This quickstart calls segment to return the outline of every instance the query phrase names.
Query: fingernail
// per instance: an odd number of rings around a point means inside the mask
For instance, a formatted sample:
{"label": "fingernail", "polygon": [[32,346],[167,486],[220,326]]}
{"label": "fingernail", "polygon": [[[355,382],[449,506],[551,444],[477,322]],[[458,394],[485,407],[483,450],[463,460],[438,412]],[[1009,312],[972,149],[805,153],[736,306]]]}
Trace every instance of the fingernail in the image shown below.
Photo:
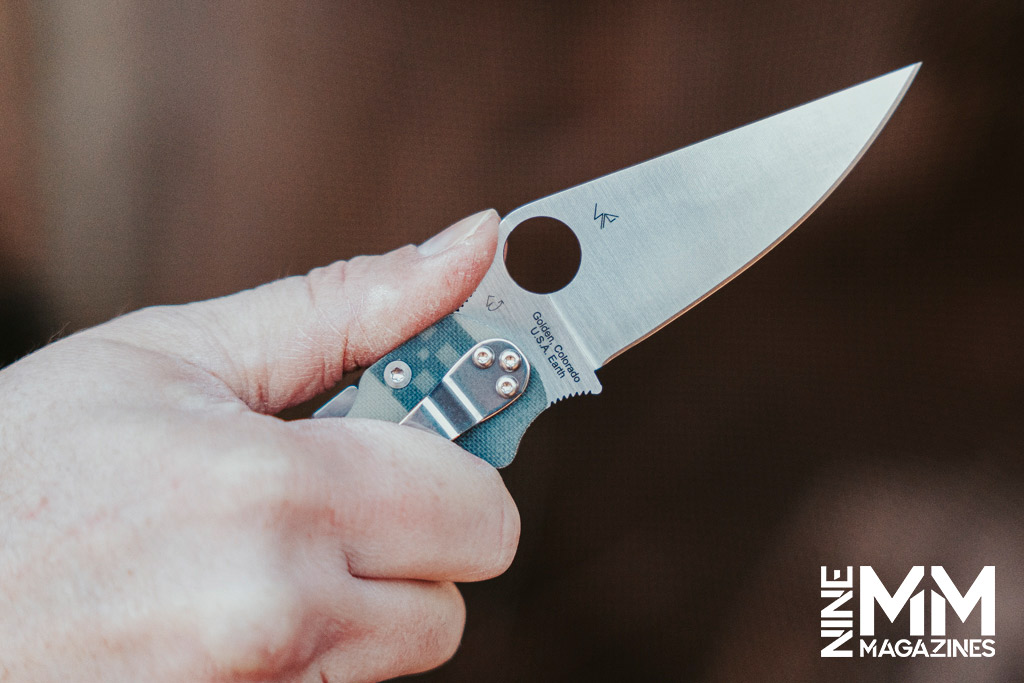
{"label": "fingernail", "polygon": [[426,241],[417,247],[419,252],[425,256],[435,255],[464,241],[471,237],[482,225],[493,217],[498,217],[495,209],[489,209],[464,218]]}

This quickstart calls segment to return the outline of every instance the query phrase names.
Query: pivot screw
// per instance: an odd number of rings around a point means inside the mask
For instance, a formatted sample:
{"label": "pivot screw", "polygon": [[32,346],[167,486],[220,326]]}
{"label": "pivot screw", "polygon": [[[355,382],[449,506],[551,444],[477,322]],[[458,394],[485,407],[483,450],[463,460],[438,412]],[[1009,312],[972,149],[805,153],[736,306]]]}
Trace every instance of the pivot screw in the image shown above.
{"label": "pivot screw", "polygon": [[494,360],[494,352],[489,346],[481,346],[473,352],[473,363],[480,368],[487,368],[491,366]]}
{"label": "pivot screw", "polygon": [[502,351],[499,360],[501,367],[507,372],[512,372],[518,369],[521,363],[521,359],[518,353],[512,349],[509,348]]}
{"label": "pivot screw", "polygon": [[401,361],[393,361],[386,366],[383,373],[383,377],[386,384],[394,389],[401,389],[408,385],[411,380],[412,374],[409,365]]}
{"label": "pivot screw", "polygon": [[504,398],[510,398],[515,395],[519,387],[519,383],[514,377],[506,375],[499,378],[496,384],[496,390],[498,394]]}

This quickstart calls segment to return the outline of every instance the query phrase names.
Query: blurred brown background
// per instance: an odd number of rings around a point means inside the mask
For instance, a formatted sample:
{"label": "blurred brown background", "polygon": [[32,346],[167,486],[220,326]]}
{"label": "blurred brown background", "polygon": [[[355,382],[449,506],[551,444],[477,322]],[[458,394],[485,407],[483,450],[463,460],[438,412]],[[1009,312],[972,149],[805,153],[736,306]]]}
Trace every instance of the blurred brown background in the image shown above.
{"label": "blurred brown background", "polygon": [[[605,393],[560,404],[538,419],[505,477],[523,512],[522,545],[513,569],[499,580],[465,587],[470,616],[461,653],[426,680],[1012,681],[1024,679],[1024,359],[1024,268],[1024,88],[1021,75],[1024,7],[1019,0],[960,2],[922,0],[555,3],[171,3],[101,0],[59,3],[6,0],[0,6],[0,346],[5,362],[59,335],[144,305],[216,296],[333,260],[418,242],[462,216],[492,205],[500,211],[920,60],[925,63],[903,104],[859,166],[808,222],[762,262],[679,321],[600,372]],[[872,565],[891,588],[914,565],[942,565],[966,587],[984,564],[996,564],[997,657],[965,660],[836,660],[819,658],[819,566]],[[978,615],[950,626],[950,637],[975,637]]]}

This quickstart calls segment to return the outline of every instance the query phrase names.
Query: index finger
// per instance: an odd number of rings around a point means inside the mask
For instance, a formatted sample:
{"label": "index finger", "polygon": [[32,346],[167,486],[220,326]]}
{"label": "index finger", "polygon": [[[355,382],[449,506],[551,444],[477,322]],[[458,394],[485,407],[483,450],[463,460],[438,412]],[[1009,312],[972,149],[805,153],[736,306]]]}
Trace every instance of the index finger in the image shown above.
{"label": "index finger", "polygon": [[304,460],[297,465],[299,498],[331,539],[344,552],[351,575],[366,578],[398,578],[449,581],[472,581],[495,577],[507,569],[515,555],[520,529],[519,513],[496,468],[438,436],[414,428],[381,421],[344,418],[292,422],[287,425],[301,436]]}

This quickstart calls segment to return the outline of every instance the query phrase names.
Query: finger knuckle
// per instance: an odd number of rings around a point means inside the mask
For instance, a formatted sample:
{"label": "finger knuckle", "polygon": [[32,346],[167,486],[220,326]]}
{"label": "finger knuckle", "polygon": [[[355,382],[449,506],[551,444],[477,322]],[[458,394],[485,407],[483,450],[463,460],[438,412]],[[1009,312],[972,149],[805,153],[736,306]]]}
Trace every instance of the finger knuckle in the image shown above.
{"label": "finger knuckle", "polygon": [[224,454],[207,470],[222,501],[235,511],[277,513],[289,503],[296,474],[294,462],[286,454],[255,447],[246,447]]}
{"label": "finger knuckle", "polygon": [[496,469],[481,463],[487,483],[486,488],[491,493],[486,498],[486,537],[489,542],[490,553],[480,553],[481,559],[478,578],[482,579],[494,577],[505,572],[513,561],[517,551],[521,528],[521,522],[518,510]]}
{"label": "finger knuckle", "polygon": [[511,565],[516,555],[521,531],[521,521],[517,506],[509,498],[508,502],[503,504],[501,518],[497,554],[493,567],[495,576],[504,573]]}
{"label": "finger knuckle", "polygon": [[442,583],[435,586],[441,598],[440,605],[429,618],[424,619],[420,629],[417,643],[419,655],[415,670],[420,671],[434,668],[450,660],[459,648],[464,630],[466,618],[466,610],[464,601],[456,586],[451,583]]}
{"label": "finger knuckle", "polygon": [[200,634],[217,670],[233,676],[244,676],[291,670],[300,665],[307,656],[309,649],[300,636],[306,630],[303,626],[304,614],[301,603],[292,592],[277,582],[252,582],[239,584],[234,590],[220,591],[205,602],[202,611],[207,617],[200,620]]}

